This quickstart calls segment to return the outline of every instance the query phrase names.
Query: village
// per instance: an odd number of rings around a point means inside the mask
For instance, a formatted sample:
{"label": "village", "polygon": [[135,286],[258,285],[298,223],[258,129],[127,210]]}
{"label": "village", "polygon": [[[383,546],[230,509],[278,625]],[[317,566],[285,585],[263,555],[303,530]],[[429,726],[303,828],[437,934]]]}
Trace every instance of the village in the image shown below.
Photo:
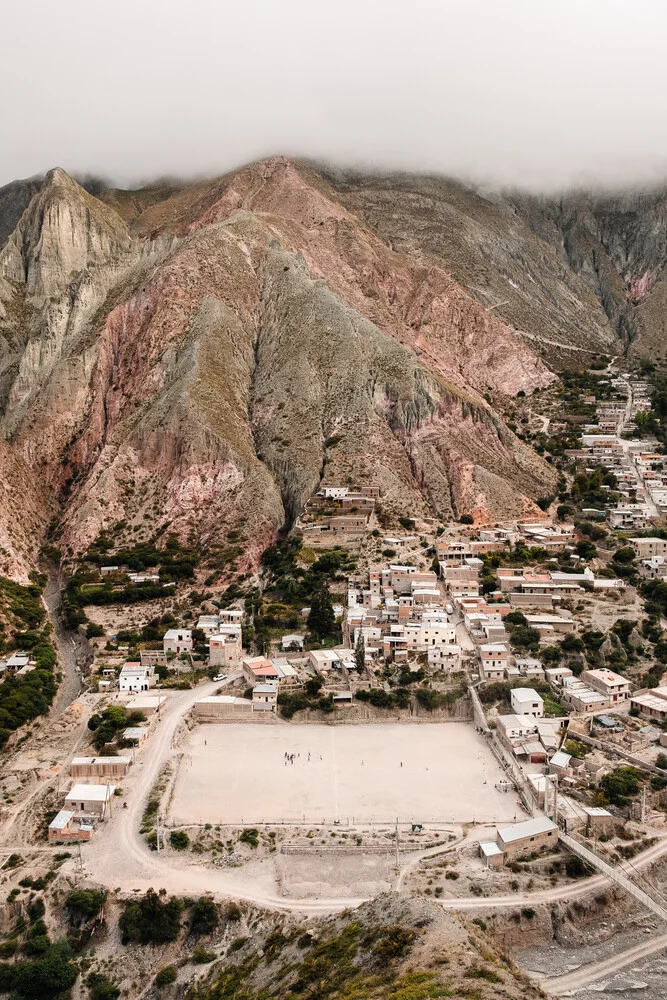
{"label": "village", "polygon": [[[34,843],[76,849],[74,870],[129,889],[157,880],[184,891],[186,884],[247,898],[298,900],[358,899],[391,889],[434,895],[447,907],[585,890],[586,879],[598,870],[660,920],[667,917],[659,897],[627,875],[667,853],[667,704],[665,620],[658,589],[667,576],[662,464],[657,442],[627,437],[649,403],[649,386],[633,376],[617,376],[612,383],[621,399],[598,403],[595,423],[575,424],[581,447],[563,449],[572,477],[523,518],[476,524],[471,516],[448,522],[403,512],[389,520],[382,486],[322,481],[287,536],[263,558],[262,585],[215,600],[165,578],[159,564],[134,569],[132,551],[106,544],[80,574],[81,601],[103,591],[105,602],[87,604],[80,635],[92,651],[84,689],[55,737],[42,730],[32,770],[29,743],[14,750],[15,765],[0,782],[8,845],[18,829]],[[29,649],[17,649],[1,662],[3,672],[25,677],[37,666]],[[150,587],[150,599],[136,604],[119,597],[134,588]],[[572,445],[572,426],[565,417],[549,430]]]}

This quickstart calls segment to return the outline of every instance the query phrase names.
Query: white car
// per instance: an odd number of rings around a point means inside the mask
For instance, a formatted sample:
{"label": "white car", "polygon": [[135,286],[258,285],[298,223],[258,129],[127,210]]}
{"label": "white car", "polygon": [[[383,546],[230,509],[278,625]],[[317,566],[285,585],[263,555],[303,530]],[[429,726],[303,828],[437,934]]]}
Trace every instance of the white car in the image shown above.
{"label": "white car", "polygon": [[224,680],[228,678],[226,674],[220,674],[218,675],[217,675],[213,678],[214,682],[219,682]]}

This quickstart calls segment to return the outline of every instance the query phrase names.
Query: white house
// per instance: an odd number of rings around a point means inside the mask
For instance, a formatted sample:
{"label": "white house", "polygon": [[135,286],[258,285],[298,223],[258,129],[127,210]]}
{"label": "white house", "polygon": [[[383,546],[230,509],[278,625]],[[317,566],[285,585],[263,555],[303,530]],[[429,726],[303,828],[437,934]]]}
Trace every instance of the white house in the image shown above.
{"label": "white house", "polygon": [[531,716],[536,718],[544,716],[544,703],[543,699],[534,689],[526,688],[516,688],[511,690],[510,695],[512,712],[518,716]]}
{"label": "white house", "polygon": [[115,791],[115,786],[108,784],[75,784],[65,797],[65,808],[72,811],[75,815],[93,815],[102,821],[105,817],[110,801]]}
{"label": "white house", "polygon": [[170,629],[165,634],[163,638],[163,647],[165,652],[173,652],[178,653],[191,651],[193,646],[191,630],[185,629]]}
{"label": "white house", "polygon": [[118,679],[119,691],[148,691],[155,683],[155,674],[153,665],[143,665],[138,662],[128,662],[123,666]]}
{"label": "white house", "polygon": [[428,665],[431,670],[437,670],[456,671],[460,670],[461,660],[461,646],[457,644],[453,643],[434,647],[429,647],[427,655],[428,659]]}

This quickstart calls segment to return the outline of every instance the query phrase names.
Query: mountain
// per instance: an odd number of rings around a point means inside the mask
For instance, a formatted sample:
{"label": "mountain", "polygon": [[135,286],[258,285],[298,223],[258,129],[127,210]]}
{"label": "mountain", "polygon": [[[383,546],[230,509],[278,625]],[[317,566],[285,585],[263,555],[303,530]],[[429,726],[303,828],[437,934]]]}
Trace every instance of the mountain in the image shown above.
{"label": "mountain", "polygon": [[[136,541],[166,528],[220,550],[231,531],[246,539],[239,571],[248,571],[281,526],[289,526],[322,479],[380,483],[388,516],[472,514],[479,522],[538,511],[533,501],[554,489],[554,471],[514,435],[484,397],[487,393],[528,394],[554,381],[551,365],[581,364],[586,351],[616,353],[657,336],[647,317],[660,314],[662,252],[656,199],[647,204],[625,272],[619,253],[629,223],[619,216],[617,233],[598,202],[550,202],[526,196],[482,193],[438,178],[342,176],[278,156],[200,184],[166,183],[135,191],[112,190],[100,182],[78,183],[62,170],[0,190],[0,432],[18,473],[38,480],[34,516],[44,531],[55,510],[60,523],[66,555],[83,551],[101,531],[120,525]],[[7,510],[6,565],[22,574],[32,555]]]}

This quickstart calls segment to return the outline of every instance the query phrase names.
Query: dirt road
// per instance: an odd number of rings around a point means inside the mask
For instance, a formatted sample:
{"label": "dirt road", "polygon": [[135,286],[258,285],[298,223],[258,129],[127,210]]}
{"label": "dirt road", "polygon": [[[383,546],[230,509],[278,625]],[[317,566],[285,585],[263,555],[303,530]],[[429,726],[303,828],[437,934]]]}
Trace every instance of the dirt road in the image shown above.
{"label": "dirt road", "polygon": [[183,716],[197,700],[213,693],[220,686],[213,681],[186,692],[173,692],[161,719],[136,767],[140,769],[139,780],[134,784],[127,809],[116,806],[113,816],[99,828],[93,841],[81,846],[84,870],[94,881],[129,892],[135,889],[146,891],[149,887],[166,888],[168,892],[180,894],[213,892],[217,897],[242,899],[268,907],[316,913],[329,913],[360,904],[363,900],[359,898],[346,898],[331,900],[283,900],[276,892],[272,861],[252,863],[239,870],[218,870],[189,863],[189,859],[150,851],[139,831],[145,802],[165,763],[179,751],[172,748],[173,736]]}
{"label": "dirt road", "polygon": [[571,995],[598,980],[607,979],[625,967],[646,958],[667,947],[667,933],[658,937],[652,938],[600,962],[590,964],[573,971],[557,977],[540,980],[540,984],[545,991],[558,996]]}
{"label": "dirt road", "polygon": [[[567,901],[604,888],[609,885],[609,880],[602,874],[550,889],[523,894],[514,892],[508,895],[489,897],[475,897],[440,900],[440,904],[448,909],[463,910],[481,910],[487,908],[499,908],[548,903],[563,900]],[[633,878],[633,870],[645,868],[667,853],[667,835],[663,835],[659,840],[634,858],[631,866],[626,862],[618,866],[629,878]]]}

